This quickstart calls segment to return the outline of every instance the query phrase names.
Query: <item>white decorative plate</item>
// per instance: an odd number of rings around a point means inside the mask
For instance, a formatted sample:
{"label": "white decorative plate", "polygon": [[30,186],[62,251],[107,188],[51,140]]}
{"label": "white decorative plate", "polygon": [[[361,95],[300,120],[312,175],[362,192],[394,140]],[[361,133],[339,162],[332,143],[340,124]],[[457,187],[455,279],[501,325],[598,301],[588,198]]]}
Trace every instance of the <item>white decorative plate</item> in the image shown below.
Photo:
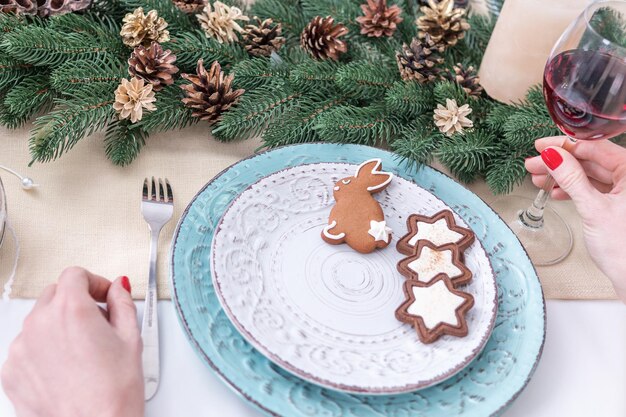
{"label": "white decorative plate", "polygon": [[[492,329],[497,309],[495,277],[486,253],[477,239],[465,252],[465,262],[473,273],[473,281],[462,289],[474,296],[475,304],[467,316],[469,334],[463,338],[445,336],[430,345],[421,344],[412,326],[397,321],[393,313],[404,300],[402,285],[405,279],[397,272],[396,263],[404,257],[395,248],[395,242],[406,233],[406,218],[413,213],[431,215],[448,207],[430,192],[402,178],[396,176],[388,188],[375,196],[383,208],[388,225],[392,228],[394,241],[387,248],[365,255],[357,253],[346,245],[332,246],[319,237],[334,202],[332,191],[335,181],[354,174],[357,165],[338,163],[320,163],[293,167],[262,178],[238,196],[222,217],[213,240],[212,259],[213,282],[219,299],[228,317],[251,344],[278,365],[311,382],[338,390],[356,393],[385,394],[408,392],[432,385],[457,373],[481,351]],[[455,214],[458,225],[468,226]]]}

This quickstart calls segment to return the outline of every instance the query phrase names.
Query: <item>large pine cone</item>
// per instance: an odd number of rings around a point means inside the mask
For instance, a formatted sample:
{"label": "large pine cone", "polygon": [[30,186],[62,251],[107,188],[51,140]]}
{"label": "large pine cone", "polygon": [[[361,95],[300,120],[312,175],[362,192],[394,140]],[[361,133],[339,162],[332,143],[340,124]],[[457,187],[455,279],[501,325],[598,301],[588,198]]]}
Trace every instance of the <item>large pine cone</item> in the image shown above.
{"label": "large pine cone", "polygon": [[282,36],[282,25],[279,23],[274,24],[272,19],[266,19],[262,21],[258,18],[255,18],[257,24],[245,26],[244,42],[246,51],[253,56],[270,56],[272,52],[278,51],[285,43],[286,39]]}
{"label": "large pine cone", "polygon": [[334,24],[334,19],[330,16],[323,18],[317,15],[305,28],[302,33],[300,38],[301,46],[315,58],[319,60],[323,60],[327,59],[338,60],[340,54],[347,52],[347,45],[345,41],[338,39],[348,33],[348,29],[342,23]]}
{"label": "large pine cone", "polygon": [[173,75],[177,73],[179,69],[175,64],[176,56],[172,54],[170,50],[163,50],[160,44],[154,42],[147,48],[141,45],[137,46],[133,51],[128,61],[129,68],[128,70],[130,75],[140,78],[153,85],[153,91],[160,91],[164,86],[170,85],[174,83]]}
{"label": "large pine cone", "polygon": [[451,81],[454,81],[460,85],[467,94],[475,98],[477,98],[481,96],[483,92],[483,88],[480,84],[480,80],[474,67],[470,66],[466,68],[460,63],[453,66],[453,71],[448,70],[445,74],[445,78]]}
{"label": "large pine cone", "polygon": [[206,4],[206,0],[172,0],[172,1],[176,7],[185,13],[190,14],[195,14],[200,12],[204,8]]}
{"label": "large pine cone", "polygon": [[442,43],[447,46],[454,46],[459,40],[464,38],[466,32],[470,27],[469,23],[465,20],[466,10],[454,7],[454,0],[442,0],[438,3],[434,0],[428,0],[428,5],[421,8],[423,15],[418,18],[416,22],[419,30],[419,35],[422,39],[428,34],[435,43]]}
{"label": "large pine cone", "polygon": [[[469,0],[454,0],[454,7],[459,8],[467,9],[469,5]],[[418,2],[420,6],[424,6],[428,5],[428,0],[418,0]],[[441,0],[437,0],[438,3]]]}
{"label": "large pine cone", "polygon": [[356,21],[360,24],[361,29],[360,33],[369,37],[383,37],[381,36],[391,37],[395,32],[399,23],[403,20],[400,16],[402,12],[399,6],[395,5],[388,7],[386,0],[367,0],[366,4],[361,5],[363,16],[356,17]]}
{"label": "large pine cone", "polygon": [[236,103],[239,97],[244,93],[244,89],[232,90],[233,75],[225,76],[221,69],[220,63],[214,61],[208,73],[204,67],[202,58],[197,63],[196,74],[182,74],[183,78],[191,82],[191,84],[185,84],[180,86],[185,92],[187,97],[181,100],[185,105],[193,110],[193,115],[212,124],[220,120],[222,113],[229,109],[232,105]]}
{"label": "large pine cone", "polygon": [[435,43],[428,36],[424,39],[413,38],[410,46],[404,43],[402,52],[397,53],[396,56],[398,67],[403,80],[415,80],[421,83],[425,83],[434,81],[438,79],[441,71],[440,66],[445,60],[441,55],[444,49],[442,46]]}
{"label": "large pine cone", "polygon": [[5,13],[13,13],[29,15],[37,15],[44,17],[55,15],[59,15],[86,9],[91,6],[92,0],[38,0],[0,0],[0,12]]}

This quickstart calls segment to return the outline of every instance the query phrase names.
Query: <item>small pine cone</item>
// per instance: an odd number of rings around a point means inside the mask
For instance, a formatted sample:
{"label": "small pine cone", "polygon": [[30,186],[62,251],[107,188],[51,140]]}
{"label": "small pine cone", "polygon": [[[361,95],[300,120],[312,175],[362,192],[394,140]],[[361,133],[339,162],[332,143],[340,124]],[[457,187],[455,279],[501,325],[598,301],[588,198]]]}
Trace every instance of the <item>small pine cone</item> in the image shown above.
{"label": "small pine cone", "polygon": [[423,15],[418,18],[416,22],[419,30],[419,37],[423,38],[428,34],[435,43],[442,43],[447,46],[454,46],[459,40],[464,38],[466,32],[470,27],[469,23],[465,20],[466,10],[461,8],[454,8],[454,0],[442,0],[438,3],[434,0],[428,0],[428,5],[421,8]]}
{"label": "small pine cone", "polygon": [[441,45],[436,45],[428,36],[424,39],[413,38],[410,46],[403,44],[403,51],[396,54],[396,59],[401,76],[403,80],[415,80],[422,84],[437,80],[441,71],[439,66],[445,61],[441,54],[444,49]]}
{"label": "small pine cone", "polygon": [[467,117],[472,111],[468,103],[459,107],[455,99],[446,99],[446,106],[438,104],[436,109],[434,110],[433,119],[439,131],[447,136],[451,136],[456,133],[462,133],[467,128],[473,127],[473,122]]}
{"label": "small pine cone", "polygon": [[195,14],[200,12],[206,5],[206,0],[171,0],[177,8],[185,13],[190,14]]}
{"label": "small pine cone", "polygon": [[334,24],[334,20],[330,15],[325,18],[316,15],[305,28],[302,33],[300,39],[302,48],[309,52],[315,58],[319,60],[331,59],[337,61],[340,54],[347,52],[347,45],[345,41],[338,39],[348,33],[348,29],[342,23]]}
{"label": "small pine cone", "polygon": [[445,78],[451,81],[454,81],[460,85],[467,94],[474,98],[477,98],[481,96],[483,92],[483,88],[480,84],[479,76],[473,66],[466,68],[460,63],[453,66],[453,71],[448,70],[445,74]]}
{"label": "small pine cone", "polygon": [[177,73],[179,69],[175,64],[176,56],[172,54],[170,50],[164,50],[158,43],[154,42],[147,48],[141,45],[136,47],[133,51],[128,61],[129,68],[128,70],[130,75],[140,78],[153,85],[153,91],[160,91],[164,86],[170,85],[174,83],[173,75]]}
{"label": "small pine cone", "polygon": [[246,51],[251,55],[256,56],[270,56],[272,52],[278,51],[285,43],[286,39],[282,36],[282,25],[279,23],[274,24],[272,19],[266,19],[262,21],[255,16],[256,25],[249,25],[245,26],[244,42]]}
{"label": "small pine cone", "polygon": [[231,43],[238,40],[238,33],[243,33],[244,29],[237,23],[237,20],[246,21],[250,19],[243,14],[239,8],[233,6],[229,6],[217,0],[213,5],[207,3],[202,12],[202,13],[195,15],[205,33],[208,38],[214,38],[220,43]]}
{"label": "small pine cone", "polygon": [[239,97],[244,93],[244,89],[232,90],[233,75],[226,76],[222,70],[220,65],[216,60],[212,65],[208,73],[204,67],[202,58],[197,63],[196,74],[182,74],[183,78],[191,82],[191,84],[185,84],[180,86],[185,92],[187,97],[181,100],[185,105],[193,110],[193,115],[212,124],[220,120],[222,113],[229,109],[232,105],[236,103]]}
{"label": "small pine cone", "polygon": [[[456,8],[460,8],[467,9],[469,5],[469,0],[454,0],[454,7]],[[419,5],[422,6],[427,6],[428,4],[428,0],[418,0]],[[438,3],[441,0],[437,0]]]}
{"label": "small pine cone", "polygon": [[118,113],[120,120],[125,119],[130,119],[132,123],[136,123],[142,119],[143,111],[151,111],[156,110],[156,106],[153,104],[156,100],[152,85],[150,84],[144,84],[144,80],[134,77],[130,80],[122,79],[120,84],[115,92],[115,101],[113,105],[114,110]]}
{"label": "small pine cone", "polygon": [[399,6],[395,5],[388,7],[386,0],[367,0],[367,4],[362,4],[361,8],[363,15],[356,18],[356,20],[360,25],[361,29],[360,33],[369,37],[383,37],[381,36],[391,37],[395,32],[399,23],[403,20],[400,16],[402,12]]}
{"label": "small pine cone", "polygon": [[166,29],[168,25],[163,18],[159,17],[156,10],[149,11],[147,15],[143,13],[143,8],[139,7],[132,13],[127,13],[123,19],[124,24],[121,29],[120,36],[121,34],[124,44],[134,47],[140,44],[147,46],[153,41],[161,43],[169,41],[169,31]]}

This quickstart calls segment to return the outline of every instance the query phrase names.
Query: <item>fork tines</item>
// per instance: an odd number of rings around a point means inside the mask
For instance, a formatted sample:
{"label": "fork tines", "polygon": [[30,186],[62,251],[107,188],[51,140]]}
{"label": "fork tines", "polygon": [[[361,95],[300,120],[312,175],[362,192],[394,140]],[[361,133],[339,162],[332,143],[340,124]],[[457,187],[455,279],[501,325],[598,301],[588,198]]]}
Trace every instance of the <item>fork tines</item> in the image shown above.
{"label": "fork tines", "polygon": [[[173,203],[173,192],[169,182],[167,178],[164,180],[158,177],[158,182],[153,176],[150,180],[146,177],[143,184],[143,190],[142,195],[144,201],[148,201]],[[158,183],[158,191],[157,188],[157,181]]]}

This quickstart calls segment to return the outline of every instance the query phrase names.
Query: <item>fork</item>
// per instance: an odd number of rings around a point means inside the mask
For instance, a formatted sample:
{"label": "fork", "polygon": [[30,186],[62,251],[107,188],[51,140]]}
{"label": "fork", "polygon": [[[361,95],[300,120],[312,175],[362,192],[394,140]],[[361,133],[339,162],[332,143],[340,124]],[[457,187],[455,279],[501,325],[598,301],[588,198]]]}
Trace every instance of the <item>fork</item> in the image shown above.
{"label": "fork", "polygon": [[145,388],[144,397],[146,401],[150,400],[156,392],[159,384],[160,376],[158,319],[157,310],[157,285],[156,276],[158,240],[161,229],[171,219],[173,212],[173,193],[168,180],[158,179],[158,193],[157,184],[153,176],[150,183],[146,177],[143,186],[141,209],[144,219],[148,223],[151,235],[150,256],[149,279],[146,294],[144,311],[141,334],[143,345],[142,361],[143,367]]}

